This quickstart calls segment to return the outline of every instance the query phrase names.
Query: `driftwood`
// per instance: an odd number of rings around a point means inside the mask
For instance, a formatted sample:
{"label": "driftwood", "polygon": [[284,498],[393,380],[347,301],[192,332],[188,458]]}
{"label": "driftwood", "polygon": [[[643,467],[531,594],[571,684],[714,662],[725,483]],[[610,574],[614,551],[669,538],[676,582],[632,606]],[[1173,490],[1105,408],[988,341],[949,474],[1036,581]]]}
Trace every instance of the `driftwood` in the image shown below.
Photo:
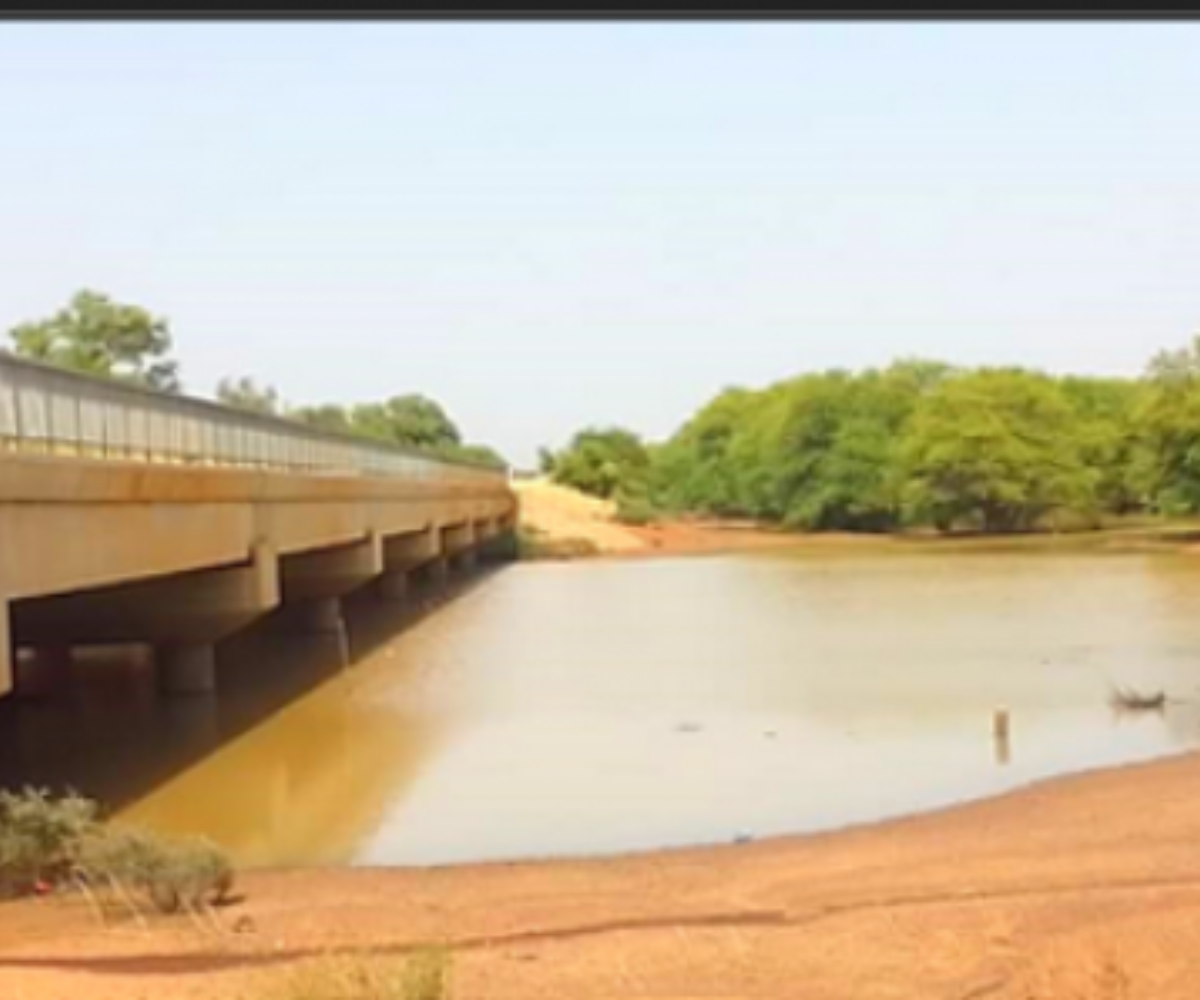
{"label": "driftwood", "polygon": [[1166,694],[1161,690],[1152,694],[1142,693],[1132,689],[1117,687],[1113,691],[1110,697],[1110,703],[1115,709],[1126,711],[1160,710],[1166,705]]}

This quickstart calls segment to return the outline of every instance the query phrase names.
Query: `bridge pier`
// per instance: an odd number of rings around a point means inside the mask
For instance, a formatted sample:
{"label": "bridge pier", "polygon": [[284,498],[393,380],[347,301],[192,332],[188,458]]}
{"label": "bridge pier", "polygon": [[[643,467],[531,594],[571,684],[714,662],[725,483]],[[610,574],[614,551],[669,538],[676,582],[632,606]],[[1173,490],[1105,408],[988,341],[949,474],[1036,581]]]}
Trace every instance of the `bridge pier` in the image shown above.
{"label": "bridge pier", "polygon": [[157,665],[160,690],[169,695],[206,695],[216,692],[216,668],[215,645],[211,643],[194,643],[190,644],[166,646],[161,649]]}
{"label": "bridge pier", "polygon": [[448,583],[450,564],[447,556],[438,556],[425,566],[423,571],[428,582],[435,587],[443,587]]}
{"label": "bridge pier", "polygon": [[409,571],[405,570],[393,570],[385,573],[380,579],[377,594],[381,600],[391,603],[403,603],[408,600],[410,589]]}
{"label": "bridge pier", "polygon": [[330,597],[309,600],[296,605],[292,617],[295,632],[316,636],[343,635],[346,628],[339,597]]}
{"label": "bridge pier", "polygon": [[24,650],[15,662],[15,691],[18,698],[34,701],[59,699],[70,695],[73,679],[73,664],[70,646],[61,644],[46,644]]}
{"label": "bridge pier", "polygon": [[407,600],[412,589],[413,575],[440,557],[441,547],[440,532],[432,527],[418,531],[406,533],[385,538],[383,544],[384,572],[378,583],[377,593],[380,599],[389,602],[401,603]]}

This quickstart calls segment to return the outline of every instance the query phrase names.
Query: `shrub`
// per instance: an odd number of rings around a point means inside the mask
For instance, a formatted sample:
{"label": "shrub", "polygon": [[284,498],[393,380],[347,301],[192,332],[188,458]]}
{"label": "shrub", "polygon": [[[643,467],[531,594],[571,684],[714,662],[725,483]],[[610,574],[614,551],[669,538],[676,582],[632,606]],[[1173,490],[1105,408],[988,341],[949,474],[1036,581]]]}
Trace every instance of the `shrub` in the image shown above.
{"label": "shrub", "polygon": [[661,519],[660,513],[649,499],[642,495],[630,495],[618,494],[616,514],[616,520],[622,523],[635,526],[641,526],[654,523]]}
{"label": "shrub", "polygon": [[233,869],[227,858],[215,845],[202,837],[168,838],[134,827],[113,826],[96,829],[81,842],[76,870],[90,885],[116,887],[137,891],[162,913],[176,913],[182,908],[194,909],[209,903],[219,903],[225,899],[233,883]]}
{"label": "shrub", "polygon": [[26,894],[40,883],[58,884],[68,882],[88,888],[125,894],[140,893],[160,912],[171,913],[223,901],[233,884],[233,869],[228,859],[214,844],[202,838],[171,838],[137,828],[100,823],[97,803],[72,793],[54,800],[45,789],[27,788],[19,792],[0,791],[0,896]]}
{"label": "shrub", "polygon": [[71,792],[56,802],[45,789],[26,788],[19,792],[0,791],[0,895],[8,896],[30,892],[37,882],[59,880],[67,875],[75,862],[79,844],[96,826],[97,805]]}
{"label": "shrub", "polygon": [[592,540],[581,538],[555,538],[531,528],[522,526],[517,536],[517,558],[522,561],[535,560],[551,560],[581,558],[597,555],[600,549]]}

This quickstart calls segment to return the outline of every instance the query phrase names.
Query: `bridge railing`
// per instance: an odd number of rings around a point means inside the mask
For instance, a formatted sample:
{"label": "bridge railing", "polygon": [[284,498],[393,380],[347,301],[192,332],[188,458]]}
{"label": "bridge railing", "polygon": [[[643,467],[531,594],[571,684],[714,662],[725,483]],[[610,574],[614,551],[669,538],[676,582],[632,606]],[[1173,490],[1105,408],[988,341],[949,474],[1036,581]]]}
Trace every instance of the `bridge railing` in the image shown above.
{"label": "bridge railing", "polygon": [[142,462],[241,467],[314,474],[398,476],[416,480],[447,482],[504,482],[508,471],[465,460],[437,458],[422,452],[318,430],[284,418],[258,414],[204,400],[67,371],[0,353],[0,448],[4,451]]}

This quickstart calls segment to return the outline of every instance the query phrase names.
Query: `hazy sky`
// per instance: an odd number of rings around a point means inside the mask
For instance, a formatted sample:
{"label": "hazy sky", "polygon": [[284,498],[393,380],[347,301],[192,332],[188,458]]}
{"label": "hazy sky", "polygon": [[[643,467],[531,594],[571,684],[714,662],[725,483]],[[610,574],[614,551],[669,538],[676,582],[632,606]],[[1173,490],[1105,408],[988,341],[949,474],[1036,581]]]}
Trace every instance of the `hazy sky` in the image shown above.
{"label": "hazy sky", "polygon": [[208,395],[223,374],[251,374],[296,403],[361,401],[416,390],[439,399],[469,437],[491,442],[520,464],[585,424],[619,422],[660,438],[725,385],[766,383],[804,370],[884,364],[901,355],[1107,373],[1137,373],[1156,348],[1182,345],[1200,326],[1200,24],[314,23],[310,24],[0,25],[0,328],[52,312],[85,285],[169,317],[188,391]]}

